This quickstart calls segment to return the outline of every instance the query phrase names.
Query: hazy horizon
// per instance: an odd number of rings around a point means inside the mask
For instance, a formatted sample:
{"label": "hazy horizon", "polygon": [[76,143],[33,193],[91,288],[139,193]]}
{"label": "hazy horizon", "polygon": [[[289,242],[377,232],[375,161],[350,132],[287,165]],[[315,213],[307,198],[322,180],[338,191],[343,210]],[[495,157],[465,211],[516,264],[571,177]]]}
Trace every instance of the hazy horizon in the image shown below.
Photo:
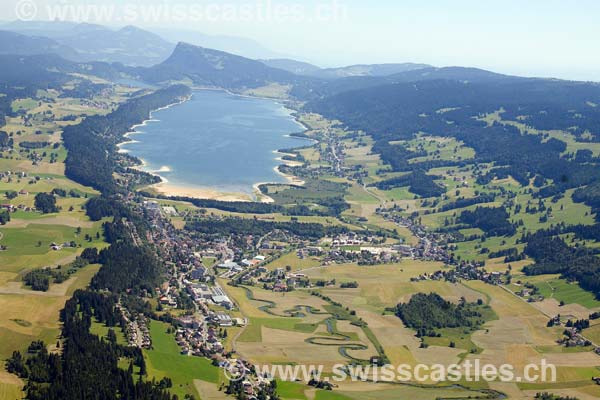
{"label": "hazy horizon", "polygon": [[380,0],[377,5],[367,5],[358,0],[258,1],[229,0],[225,2],[181,0],[164,5],[163,3],[107,0],[97,4],[93,1],[79,2],[47,0],[12,0],[0,5],[5,20],[17,20],[25,10],[25,17],[40,20],[49,19],[48,10],[60,6],[64,16],[74,16],[64,7],[114,7],[100,16],[91,12],[75,21],[95,23],[114,27],[132,25],[149,30],[172,29],[195,31],[205,34],[235,36],[251,39],[279,55],[313,63],[324,68],[358,64],[403,63],[407,62],[424,63],[439,66],[463,66],[487,69],[498,73],[579,80],[600,81],[600,53],[592,51],[595,38],[600,37],[600,28],[595,20],[600,13],[600,3],[588,0],[572,2],[532,0],[526,3],[511,1],[491,3],[468,0],[419,2],[412,0],[401,1]]}

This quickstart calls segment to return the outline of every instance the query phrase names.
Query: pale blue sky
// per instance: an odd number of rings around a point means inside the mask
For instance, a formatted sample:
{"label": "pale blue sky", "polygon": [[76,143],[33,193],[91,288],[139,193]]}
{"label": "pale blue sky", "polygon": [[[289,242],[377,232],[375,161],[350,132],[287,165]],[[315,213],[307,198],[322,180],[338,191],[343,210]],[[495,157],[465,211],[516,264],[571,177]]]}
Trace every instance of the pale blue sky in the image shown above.
{"label": "pale blue sky", "polygon": [[[261,21],[257,18],[199,18],[182,21],[164,16],[150,20],[139,17],[129,23],[143,27],[158,26],[196,30],[206,33],[242,36],[254,39],[272,50],[325,66],[365,63],[404,62],[422,62],[440,66],[456,65],[480,67],[500,72],[532,76],[543,76],[600,81],[600,0],[506,0],[502,1],[470,0],[337,0],[339,7],[344,7],[347,14],[332,20],[318,21],[314,19],[316,5],[331,5],[335,0],[169,0],[169,6],[214,5],[235,7],[250,6],[253,12],[283,6],[303,5],[302,20],[266,18]],[[47,4],[164,4],[161,0],[130,1],[122,0],[38,0],[36,4],[40,10]],[[15,2],[3,1],[0,10],[7,20],[15,13]],[[120,21],[112,21],[114,25],[125,25]]]}

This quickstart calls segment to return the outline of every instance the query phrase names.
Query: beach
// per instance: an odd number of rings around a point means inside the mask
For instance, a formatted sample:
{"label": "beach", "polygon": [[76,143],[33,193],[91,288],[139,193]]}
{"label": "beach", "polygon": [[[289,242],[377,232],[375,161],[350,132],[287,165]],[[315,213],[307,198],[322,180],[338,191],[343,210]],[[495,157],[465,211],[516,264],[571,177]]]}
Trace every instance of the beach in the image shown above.
{"label": "beach", "polygon": [[215,189],[200,187],[195,187],[172,184],[168,182],[163,182],[146,187],[150,189],[163,196],[187,197],[233,202],[249,202],[254,200],[252,195],[241,193],[227,193]]}

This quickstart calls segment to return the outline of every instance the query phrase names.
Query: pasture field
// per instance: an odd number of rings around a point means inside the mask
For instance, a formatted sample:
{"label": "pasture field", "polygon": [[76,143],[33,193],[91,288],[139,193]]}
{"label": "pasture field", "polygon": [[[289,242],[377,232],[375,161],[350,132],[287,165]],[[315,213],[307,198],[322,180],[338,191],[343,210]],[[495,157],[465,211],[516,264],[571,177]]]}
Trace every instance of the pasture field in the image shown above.
{"label": "pasture field", "polygon": [[397,264],[370,266],[361,266],[350,264],[337,265],[312,269],[305,272],[311,280],[328,280],[335,279],[338,284],[342,282],[358,282],[359,287],[355,289],[325,288],[323,292],[327,295],[347,306],[358,307],[377,312],[381,312],[386,308],[408,300],[412,294],[419,292],[436,292],[450,300],[457,301],[463,296],[474,301],[482,296],[478,293],[470,290],[461,285],[438,281],[431,281],[411,282],[410,278],[416,277],[424,273],[431,273],[444,268],[442,263],[407,260]]}
{"label": "pasture field", "polygon": [[435,400],[439,398],[452,399],[477,398],[481,393],[464,389],[458,387],[436,388],[406,385],[378,383],[379,384],[358,382],[350,383],[341,383],[340,386],[332,391],[320,390],[315,390],[296,382],[284,382],[278,381],[278,392],[283,399],[298,400],[358,400],[367,399],[377,400],[381,399],[390,400],[402,399]]}
{"label": "pasture field", "polygon": [[551,277],[543,280],[538,280],[535,285],[539,288],[540,294],[546,298],[553,298],[560,302],[562,301],[566,304],[578,304],[589,309],[597,308],[600,307],[600,301],[597,300],[593,293],[583,289],[576,283],[570,283],[563,279],[559,279]]}
{"label": "pasture field", "polygon": [[592,323],[592,326],[584,331],[584,335],[590,340],[595,343],[600,343],[600,324],[598,323]]}
{"label": "pasture field", "polygon": [[287,253],[267,264],[264,266],[269,270],[275,270],[278,268],[286,268],[286,266],[291,266],[293,270],[302,270],[317,267],[321,265],[321,261],[316,257],[308,257],[301,259],[297,255],[296,251],[292,250],[291,252]]}
{"label": "pasture field", "polygon": [[436,136],[428,136],[421,133],[417,135],[413,140],[403,142],[409,150],[417,152],[426,152],[428,155],[410,159],[413,163],[426,161],[439,160],[456,160],[456,161],[472,159],[475,155],[475,151],[454,138],[448,138]]}
{"label": "pasture field", "polygon": [[[24,227],[13,227],[19,225],[19,220],[9,222],[7,226],[0,230],[2,234],[0,244],[6,246],[7,250],[0,252],[0,271],[9,273],[18,274],[27,269],[49,266],[66,263],[80,253],[84,247],[104,247],[102,239],[96,237],[97,234],[101,235],[101,222],[92,223],[90,228],[82,228],[80,233],[76,233],[78,228],[65,225],[36,224],[36,220],[27,221]],[[61,244],[72,241],[76,242],[77,248],[65,247],[60,250],[52,250],[50,246],[52,243]],[[90,237],[90,241],[84,239],[86,235]],[[71,222],[67,217],[66,222]]]}

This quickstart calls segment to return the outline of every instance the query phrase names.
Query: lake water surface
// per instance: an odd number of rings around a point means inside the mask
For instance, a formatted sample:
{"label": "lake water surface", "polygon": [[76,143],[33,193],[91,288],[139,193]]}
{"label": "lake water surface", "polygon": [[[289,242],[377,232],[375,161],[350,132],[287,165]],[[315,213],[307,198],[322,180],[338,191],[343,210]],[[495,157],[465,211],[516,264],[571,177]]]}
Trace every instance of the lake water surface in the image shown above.
{"label": "lake water surface", "polygon": [[139,126],[128,137],[131,141],[120,146],[121,150],[144,160],[144,170],[158,174],[171,184],[193,188],[207,187],[226,192],[252,193],[254,184],[261,182],[285,182],[285,178],[274,170],[279,164],[275,150],[302,146],[309,142],[305,139],[289,137],[289,133],[302,132],[304,128],[292,118],[289,111],[273,100],[237,96],[221,91],[204,90],[194,92],[190,100],[174,106],[154,112],[150,120]]}

